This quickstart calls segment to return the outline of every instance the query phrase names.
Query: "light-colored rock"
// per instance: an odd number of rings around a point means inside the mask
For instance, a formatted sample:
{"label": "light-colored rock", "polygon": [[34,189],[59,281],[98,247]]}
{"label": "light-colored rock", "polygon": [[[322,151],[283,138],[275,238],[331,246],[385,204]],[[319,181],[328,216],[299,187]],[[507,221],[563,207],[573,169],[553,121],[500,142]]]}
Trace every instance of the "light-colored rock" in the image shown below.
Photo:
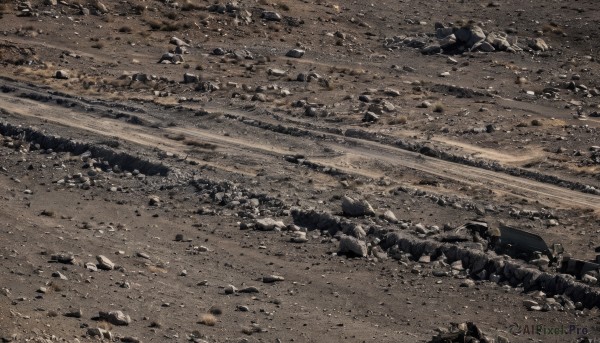
{"label": "light-colored rock", "polygon": [[113,262],[109,259],[103,255],[98,255],[96,258],[98,262],[97,266],[99,269],[106,270],[113,270],[115,266]]}
{"label": "light-colored rock", "polygon": [[278,13],[273,11],[266,11],[262,13],[261,17],[266,20],[271,21],[280,21],[282,20],[282,16]]}
{"label": "light-colored rock", "polygon": [[109,12],[108,7],[107,9],[106,5],[99,1],[96,1],[96,3],[94,5],[97,11],[103,14],[105,14]]}
{"label": "light-colored rock", "polygon": [[379,115],[376,114],[370,111],[367,111],[363,117],[362,121],[365,122],[369,123],[370,122],[375,122],[379,121]]}
{"label": "light-colored rock", "polygon": [[395,215],[391,210],[386,210],[381,217],[391,223],[397,223],[398,221],[398,220]]}
{"label": "light-colored rock", "polygon": [[523,304],[526,308],[531,310],[534,306],[539,306],[539,305],[536,301],[527,299],[525,300],[523,300]]}
{"label": "light-colored rock", "polygon": [[296,233],[295,231],[290,239],[291,242],[296,243],[304,243],[308,242],[308,240],[306,236],[306,232],[296,231]]}
{"label": "light-colored rock", "polygon": [[114,311],[104,312],[100,311],[99,314],[100,319],[102,319],[114,325],[121,326],[125,326],[130,324],[131,320],[130,316],[125,314],[121,311]]}
{"label": "light-colored rock", "polygon": [[177,46],[190,47],[190,45],[184,41],[176,37],[171,37],[170,41],[169,43]]}
{"label": "light-colored rock", "polygon": [[161,202],[161,200],[159,196],[155,195],[151,195],[150,197],[149,195],[149,205],[154,206],[159,206]]}
{"label": "light-colored rock", "polygon": [[69,79],[70,76],[68,71],[64,70],[58,70],[57,72],[56,70],[55,77],[57,79]]}
{"label": "light-colored rock", "polygon": [[360,257],[364,257],[368,255],[368,250],[365,242],[354,237],[345,235],[341,237],[339,245],[338,253],[343,254],[350,254],[355,255]]}
{"label": "light-colored rock", "polygon": [[106,339],[112,342],[113,338],[113,337],[111,332],[107,330],[99,328],[88,328],[87,333],[88,336],[94,337],[98,337],[102,339]]}
{"label": "light-colored rock", "polygon": [[224,289],[225,294],[233,294],[237,292],[237,288],[234,286],[230,284],[231,285],[227,285]]}
{"label": "light-colored rock", "polygon": [[342,199],[342,210],[345,215],[354,217],[367,216],[371,216],[375,215],[375,212],[371,205],[364,199],[358,200],[352,198],[345,195]]}
{"label": "light-colored rock", "polygon": [[547,44],[543,39],[539,38],[536,38],[532,40],[528,44],[530,48],[531,48],[534,50],[544,52],[549,50],[549,46]]}
{"label": "light-colored rock", "polygon": [[475,286],[475,282],[473,280],[469,279],[464,279],[460,285],[460,287],[471,287]]}
{"label": "light-colored rock", "polygon": [[281,230],[285,228],[285,224],[281,221],[277,221],[271,218],[262,218],[264,219],[259,219],[255,221],[255,227],[257,230],[264,231]]}
{"label": "light-colored rock", "polygon": [[272,76],[280,77],[286,75],[286,72],[284,70],[273,68],[269,69],[268,70],[268,74]]}

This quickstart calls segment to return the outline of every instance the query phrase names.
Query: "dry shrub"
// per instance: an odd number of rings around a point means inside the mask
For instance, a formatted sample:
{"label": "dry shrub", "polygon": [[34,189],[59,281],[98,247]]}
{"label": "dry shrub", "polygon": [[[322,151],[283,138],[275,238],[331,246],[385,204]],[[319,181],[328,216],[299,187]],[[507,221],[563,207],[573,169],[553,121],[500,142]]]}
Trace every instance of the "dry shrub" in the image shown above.
{"label": "dry shrub", "polygon": [[537,119],[533,119],[531,122],[531,126],[536,126],[538,127],[543,125],[541,121]]}
{"label": "dry shrub", "polygon": [[160,29],[162,31],[164,31],[171,32],[180,30],[181,27],[179,23],[173,22],[163,22],[163,24]]}
{"label": "dry shrub", "polygon": [[134,3],[132,7],[133,11],[137,14],[140,15],[146,10],[146,6],[140,3]]}
{"label": "dry shrub", "polygon": [[564,34],[564,30],[555,23],[551,22],[551,23],[546,24],[542,27],[542,31],[545,33],[553,33],[559,35],[560,35]]}
{"label": "dry shrub", "polygon": [[150,265],[146,267],[150,272],[155,273],[163,273],[163,274],[167,273],[167,270],[164,268],[158,266]]}
{"label": "dry shrub", "polygon": [[200,5],[188,0],[182,5],[181,10],[184,11],[190,11],[199,10],[205,8],[201,5]]}
{"label": "dry shrub", "polygon": [[440,102],[436,102],[433,106],[433,111],[437,113],[443,113],[445,110],[444,105]]}
{"label": "dry shrub", "polygon": [[216,316],[221,315],[223,312],[221,308],[217,306],[212,306],[209,310],[210,313]]}
{"label": "dry shrub", "polygon": [[152,30],[160,30],[160,29],[162,26],[162,22],[152,19],[147,19],[146,22],[146,24],[148,24]]}
{"label": "dry shrub", "polygon": [[389,125],[403,125],[407,123],[407,117],[405,116],[398,116],[400,117],[391,118],[388,122]]}
{"label": "dry shrub", "polygon": [[97,327],[98,328],[109,331],[113,328],[112,324],[103,320],[99,321],[98,321],[96,325]]}
{"label": "dry shrub", "polygon": [[205,313],[207,314],[202,314],[200,317],[199,323],[208,326],[215,326],[217,322],[217,318],[213,315],[209,313]]}

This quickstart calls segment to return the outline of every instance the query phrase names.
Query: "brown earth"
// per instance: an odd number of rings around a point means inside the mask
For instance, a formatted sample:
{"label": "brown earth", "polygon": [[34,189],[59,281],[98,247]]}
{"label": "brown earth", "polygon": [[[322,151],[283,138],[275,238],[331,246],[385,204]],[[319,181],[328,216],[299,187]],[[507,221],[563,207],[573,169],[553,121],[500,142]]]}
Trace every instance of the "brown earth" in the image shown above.
{"label": "brown earth", "polygon": [[[453,264],[442,255],[413,256],[385,247],[386,237],[396,232],[435,242],[465,222],[477,218],[497,227],[503,223],[541,236],[547,243],[562,243],[566,256],[592,262],[600,245],[600,98],[597,11],[595,2],[395,1],[379,3],[308,1],[132,1],[0,1],[0,302],[0,339],[7,342],[83,342],[100,340],[92,334],[95,327],[107,330],[105,341],[181,342],[427,342],[454,323],[475,322],[491,342],[575,342],[600,340],[596,300],[567,302],[569,295],[502,276],[498,279],[471,271],[472,263]],[[486,33],[501,32],[518,39],[515,52],[451,51],[424,55],[414,44],[436,45],[436,23],[459,28],[481,27]],[[339,253],[341,234],[303,224],[292,214],[312,209],[332,214],[356,230],[350,233],[370,246],[364,257]],[[538,268],[598,293],[598,270],[566,277],[558,264]],[[509,261],[530,259],[507,250],[494,252],[486,238],[475,237],[475,242],[448,242]],[[341,211],[344,195],[369,201],[376,213],[350,218]],[[166,52],[177,53],[172,36],[185,42],[182,64],[157,63]],[[121,326],[99,317],[101,311],[122,311],[131,321]],[[252,226],[265,217],[284,222],[277,230],[261,231]],[[524,327],[571,328],[581,332],[529,334]],[[101,254],[114,263],[114,269],[93,271]],[[534,300],[547,307],[528,309],[524,300]],[[550,46],[546,49],[532,48],[536,37]],[[293,48],[306,52],[299,58],[285,56]],[[270,275],[283,276],[283,281],[263,282]],[[68,261],[56,262],[57,253],[70,255]],[[279,13],[279,20],[268,20],[268,11]],[[398,221],[382,214],[391,209]],[[81,309],[80,318],[65,315]]]}

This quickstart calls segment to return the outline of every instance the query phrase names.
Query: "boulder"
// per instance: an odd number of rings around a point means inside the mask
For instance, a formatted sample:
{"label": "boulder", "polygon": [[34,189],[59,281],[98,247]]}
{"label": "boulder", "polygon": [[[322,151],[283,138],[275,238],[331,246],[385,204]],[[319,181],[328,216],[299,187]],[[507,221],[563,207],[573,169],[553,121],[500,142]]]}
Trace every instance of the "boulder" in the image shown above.
{"label": "boulder", "polygon": [[347,254],[356,256],[363,257],[367,256],[368,252],[367,247],[365,242],[351,236],[343,235],[340,240],[338,252],[340,254]]}
{"label": "boulder", "polygon": [[466,43],[467,47],[471,48],[472,47],[476,45],[478,43],[485,40],[486,36],[482,28],[478,26],[474,26],[470,27],[470,37],[468,41]]}
{"label": "boulder", "polygon": [[199,82],[199,76],[191,73],[185,73],[183,77],[183,82],[187,84],[191,83],[195,83]]}
{"label": "boulder", "polygon": [[345,195],[342,199],[342,210],[345,215],[353,217],[367,216],[371,216],[375,215],[375,212],[371,205],[364,199],[356,200]]}

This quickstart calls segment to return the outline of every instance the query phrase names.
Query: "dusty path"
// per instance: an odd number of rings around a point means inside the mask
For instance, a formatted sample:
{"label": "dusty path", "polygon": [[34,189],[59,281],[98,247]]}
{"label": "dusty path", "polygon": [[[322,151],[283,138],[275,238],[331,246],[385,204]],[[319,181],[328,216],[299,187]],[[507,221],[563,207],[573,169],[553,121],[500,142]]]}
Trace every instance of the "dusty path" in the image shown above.
{"label": "dusty path", "polygon": [[[349,160],[361,165],[360,161],[385,162],[392,168],[401,167],[465,184],[474,185],[494,191],[498,190],[544,204],[554,208],[588,208],[596,211],[600,210],[600,196],[588,194],[545,183],[538,182],[501,173],[445,161],[366,140],[346,137],[339,143],[341,136],[314,131],[316,137],[325,137],[329,139],[318,140],[319,145],[344,155],[343,159],[330,158],[313,158],[317,162],[330,167],[345,167]],[[191,127],[174,127],[161,130],[126,123],[122,121],[96,117],[92,114],[72,110],[20,98],[15,98],[9,94],[0,94],[0,107],[20,115],[31,116],[66,126],[74,127],[107,136],[116,136],[133,143],[160,149],[164,151],[181,155],[186,155],[190,148],[183,143],[163,138],[165,133],[182,134],[186,137],[216,145],[221,151],[256,159],[281,160],[285,154],[307,153],[303,150],[295,151],[278,148],[274,142],[281,139],[292,142],[296,147],[307,143],[300,138],[269,132],[265,133],[272,136],[272,141],[260,141],[251,136],[238,136],[217,134],[210,130]],[[362,169],[351,169],[353,173],[370,177],[377,175],[386,175],[386,170],[368,170]],[[315,138],[309,138],[310,144],[315,144]],[[222,168],[229,169],[224,164],[218,164]]]}

